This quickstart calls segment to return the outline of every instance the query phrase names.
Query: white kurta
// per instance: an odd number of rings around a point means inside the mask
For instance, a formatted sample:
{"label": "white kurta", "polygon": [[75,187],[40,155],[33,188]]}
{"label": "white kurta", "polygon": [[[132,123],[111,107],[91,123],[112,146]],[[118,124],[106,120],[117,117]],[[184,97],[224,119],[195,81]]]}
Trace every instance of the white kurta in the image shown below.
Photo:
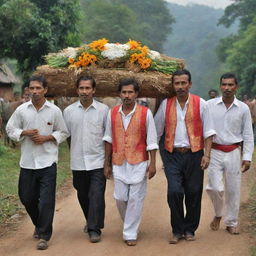
{"label": "white kurta", "polygon": [[[206,189],[213,203],[215,214],[215,216],[219,217],[223,216],[224,196],[224,190],[225,192],[225,209],[226,207],[225,222],[226,226],[237,226],[240,203],[241,168],[241,152],[240,147],[230,152],[225,152],[213,149],[211,151],[211,160],[208,169],[208,183]],[[214,99],[208,101],[209,110],[215,124],[216,133],[217,133],[213,140],[213,142],[224,145],[229,145],[244,141],[243,142],[243,154],[242,156],[243,160],[251,160],[254,146],[250,111],[247,105],[235,98],[231,106],[227,109],[221,97]]]}
{"label": "white kurta", "polygon": [[[121,217],[124,222],[123,233],[123,240],[132,240],[137,239],[138,230],[141,219],[144,199],[145,198],[147,181],[146,176],[147,165],[147,161],[144,161],[138,164],[132,165],[126,161],[121,165],[113,165],[113,173],[115,186],[114,191],[114,198],[116,199],[117,207],[119,211]],[[152,114],[148,109],[147,114],[146,124],[147,136],[146,142],[148,151],[151,150],[158,149],[156,132],[154,120]],[[109,111],[107,122],[107,126],[103,140],[112,143],[111,118],[111,111]],[[126,130],[133,115],[135,111],[137,104],[136,104],[133,110],[126,116],[124,114],[122,110],[122,106],[120,106],[119,113],[121,113],[122,117],[123,124],[125,129]]]}
{"label": "white kurta", "polygon": [[[24,103],[17,108],[9,120],[7,124],[6,129],[8,135],[12,140],[21,142],[21,152],[20,167],[28,169],[40,169],[45,168],[50,166],[54,163],[58,161],[58,144],[65,140],[68,136],[68,132],[61,111],[58,107],[51,103],[47,101],[44,104],[38,111],[34,106],[31,101]],[[37,129],[40,135],[46,135],[44,136],[52,135],[56,141],[48,141],[42,144],[36,144],[27,136],[21,136],[22,130]]]}
{"label": "white kurta", "polygon": [[[135,184],[141,182],[144,178],[146,174],[147,165],[147,161],[144,161],[138,164],[132,165],[126,161],[121,165],[113,165],[113,174],[115,179],[118,179],[127,184]],[[154,121],[153,116],[149,108],[147,112],[146,125],[147,137],[146,141],[147,147],[147,151],[158,149],[156,130]],[[107,121],[106,130],[103,139],[105,141],[112,143],[111,117],[111,111],[109,111]],[[133,110],[129,114],[125,116],[122,110],[122,107],[120,107],[119,112],[122,116],[122,119],[125,130],[126,130],[128,126],[132,116],[134,114],[137,103]]]}

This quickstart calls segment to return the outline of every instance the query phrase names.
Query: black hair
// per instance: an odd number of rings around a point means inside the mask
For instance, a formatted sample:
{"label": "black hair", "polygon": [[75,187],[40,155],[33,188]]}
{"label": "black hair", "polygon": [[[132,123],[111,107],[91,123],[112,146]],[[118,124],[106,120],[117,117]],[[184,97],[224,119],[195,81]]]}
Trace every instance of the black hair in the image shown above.
{"label": "black hair", "polygon": [[94,78],[90,76],[81,76],[81,78],[80,76],[76,82],[76,87],[78,88],[81,81],[89,81],[87,80],[91,81],[91,84],[93,88],[96,88],[96,82]]}
{"label": "black hair", "polygon": [[186,69],[179,69],[175,71],[172,75],[172,84],[174,80],[174,78],[175,76],[186,75],[188,76],[188,81],[191,82],[191,75],[190,71],[189,71]]}
{"label": "black hair", "polygon": [[133,85],[134,89],[135,92],[139,92],[140,88],[138,83],[135,79],[131,78],[126,78],[121,80],[120,81],[118,87],[118,91],[121,92],[123,86],[132,85]]}
{"label": "black hair", "polygon": [[43,87],[46,88],[48,86],[47,81],[45,77],[41,75],[33,75],[35,76],[31,76],[28,80],[28,87],[30,83],[30,82],[35,81],[36,81],[42,84]]}
{"label": "black hair", "polygon": [[212,91],[213,92],[217,95],[218,95],[218,91],[214,89],[210,89],[208,92],[209,95]]}
{"label": "black hair", "polygon": [[235,74],[230,72],[226,72],[228,73],[224,73],[220,78],[220,85],[222,83],[222,79],[234,79],[236,86],[238,84],[238,80]]}

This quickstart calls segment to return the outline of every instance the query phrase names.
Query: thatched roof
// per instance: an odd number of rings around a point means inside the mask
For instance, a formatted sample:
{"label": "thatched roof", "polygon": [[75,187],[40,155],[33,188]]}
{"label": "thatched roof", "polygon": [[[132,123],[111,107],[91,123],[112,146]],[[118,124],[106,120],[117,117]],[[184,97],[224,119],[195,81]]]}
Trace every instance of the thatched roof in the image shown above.
{"label": "thatched roof", "polygon": [[18,81],[19,80],[15,77],[10,69],[6,64],[1,64],[0,62],[0,83],[8,84],[17,83]]}

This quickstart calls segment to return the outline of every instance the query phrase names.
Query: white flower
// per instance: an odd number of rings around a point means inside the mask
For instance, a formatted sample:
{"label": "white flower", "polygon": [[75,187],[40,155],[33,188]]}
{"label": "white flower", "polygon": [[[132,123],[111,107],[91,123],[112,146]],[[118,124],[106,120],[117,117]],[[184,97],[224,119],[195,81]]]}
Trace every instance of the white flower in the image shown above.
{"label": "white flower", "polygon": [[116,59],[114,58],[119,58],[124,57],[127,53],[128,48],[129,50],[129,46],[125,44],[118,44],[108,43],[104,45],[105,49],[105,50],[101,52],[101,54],[102,56],[111,60]]}
{"label": "white flower", "polygon": [[77,48],[69,47],[68,48],[61,50],[58,54],[59,56],[63,56],[69,58],[75,58],[77,53]]}
{"label": "white flower", "polygon": [[149,50],[148,54],[150,58],[154,60],[157,59],[161,59],[161,56],[159,52],[151,50]]}

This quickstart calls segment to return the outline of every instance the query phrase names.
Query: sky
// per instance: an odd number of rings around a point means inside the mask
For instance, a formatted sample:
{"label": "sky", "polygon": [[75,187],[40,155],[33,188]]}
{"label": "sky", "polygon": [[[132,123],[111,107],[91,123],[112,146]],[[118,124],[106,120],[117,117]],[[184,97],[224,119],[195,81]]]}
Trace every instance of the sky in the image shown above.
{"label": "sky", "polygon": [[233,3],[233,1],[231,0],[165,0],[168,2],[174,3],[182,5],[186,5],[191,3],[192,4],[200,4],[210,6],[216,8],[223,8],[223,9],[229,5]]}

